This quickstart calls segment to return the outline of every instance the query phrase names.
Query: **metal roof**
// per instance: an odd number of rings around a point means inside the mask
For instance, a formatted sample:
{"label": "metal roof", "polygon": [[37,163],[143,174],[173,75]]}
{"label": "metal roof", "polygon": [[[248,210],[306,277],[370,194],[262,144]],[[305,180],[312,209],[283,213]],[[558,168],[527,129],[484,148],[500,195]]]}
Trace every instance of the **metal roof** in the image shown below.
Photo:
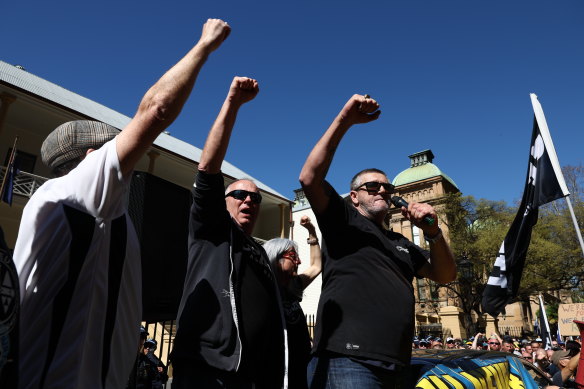
{"label": "metal roof", "polygon": [[[27,92],[86,116],[111,125],[122,130],[132,119],[103,105],[86,98],[10,64],[0,60],[0,81],[14,86]],[[155,141],[154,145],[188,160],[198,163],[203,150],[162,132]],[[290,201],[288,198],[226,161],[224,161],[221,168],[223,174],[237,179],[246,178],[252,179],[261,190]]]}
{"label": "metal roof", "polygon": [[396,176],[392,182],[393,186],[399,186],[407,184],[424,180],[430,178],[434,177],[441,176],[446,180],[451,183],[454,187],[458,189],[457,185],[455,183],[450,177],[440,170],[437,166],[432,163],[425,163],[425,164],[409,168],[401,172]]}

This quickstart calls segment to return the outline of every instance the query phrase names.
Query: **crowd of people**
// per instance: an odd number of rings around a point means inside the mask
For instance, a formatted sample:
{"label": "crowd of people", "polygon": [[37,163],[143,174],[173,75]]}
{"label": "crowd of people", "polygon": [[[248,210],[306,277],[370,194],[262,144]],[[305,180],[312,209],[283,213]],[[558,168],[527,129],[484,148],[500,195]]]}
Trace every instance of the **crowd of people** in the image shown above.
{"label": "crowd of people", "polygon": [[530,362],[541,369],[548,377],[552,379],[553,385],[561,387],[575,387],[574,376],[580,358],[581,340],[578,338],[566,341],[553,339],[550,346],[545,350],[543,340],[539,337],[531,339],[514,337],[507,335],[502,336],[493,332],[489,337],[480,332],[468,339],[447,337],[444,343],[440,337],[413,337],[412,349],[434,349],[455,350],[460,349],[494,351],[510,353],[517,357]]}
{"label": "crowd of people", "polygon": [[[200,155],[194,180],[188,230],[188,260],[171,356],[173,371],[172,389],[208,388],[247,389],[401,388],[411,358],[414,329],[413,278],[427,278],[443,285],[454,280],[457,272],[453,254],[443,234],[436,211],[429,203],[401,203],[401,216],[420,229],[427,243],[424,249],[384,226],[394,188],[384,171],[374,168],[362,169],[350,179],[349,194],[345,199],[326,181],[337,147],[351,127],[377,120],[381,113],[379,102],[367,95],[352,95],[311,150],[300,172],[299,180],[313,211],[323,239],[320,243],[311,220],[303,217],[301,224],[307,229],[311,266],[298,274],[299,256],[295,241],[277,238],[262,245],[252,237],[263,197],[255,182],[244,178],[226,182],[221,170],[239,110],[259,94],[259,81],[248,77],[234,77]],[[83,120],[64,123],[48,135],[41,148],[42,160],[56,175],[37,190],[24,209],[14,255],[21,291],[18,368],[20,388],[154,388],[166,379],[166,368],[151,354],[156,342],[137,332],[141,318],[141,265],[138,239],[127,211],[127,199],[132,171],[160,133],[179,115],[207,58],[218,49],[231,33],[231,27],[220,19],[209,19],[203,26],[199,41],[145,93],[134,117],[121,131],[105,123]],[[300,304],[303,291],[322,270],[323,278],[314,339],[312,346]],[[443,346],[439,339],[433,339],[429,347]],[[474,347],[480,347],[480,336],[474,337]],[[447,338],[446,346],[457,343]]]}

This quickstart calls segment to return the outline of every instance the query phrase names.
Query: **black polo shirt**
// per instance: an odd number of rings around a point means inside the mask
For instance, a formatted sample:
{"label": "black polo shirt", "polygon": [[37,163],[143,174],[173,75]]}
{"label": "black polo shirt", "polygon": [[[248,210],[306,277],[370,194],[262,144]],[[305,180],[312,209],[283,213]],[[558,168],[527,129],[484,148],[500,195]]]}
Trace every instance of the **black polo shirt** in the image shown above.
{"label": "black polo shirt", "polygon": [[381,228],[372,221],[364,217],[350,204],[346,202],[333,190],[327,209],[316,217],[323,236],[322,254],[323,260],[323,281],[317,316],[317,324],[313,352],[329,351],[355,358],[408,365],[411,354],[411,344],[414,331],[414,296],[412,282],[415,275],[429,257],[429,252],[418,247],[402,235]]}

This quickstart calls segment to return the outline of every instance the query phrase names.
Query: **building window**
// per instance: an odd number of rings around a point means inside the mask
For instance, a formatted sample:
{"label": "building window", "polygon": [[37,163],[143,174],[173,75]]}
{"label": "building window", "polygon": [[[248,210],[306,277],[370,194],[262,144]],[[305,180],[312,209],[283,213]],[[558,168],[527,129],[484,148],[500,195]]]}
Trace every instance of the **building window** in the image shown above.
{"label": "building window", "polygon": [[430,291],[430,295],[432,300],[437,300],[439,299],[439,295],[438,286],[435,282],[431,281],[429,281]]}
{"label": "building window", "polygon": [[420,246],[420,232],[419,228],[413,225],[412,228],[412,235],[413,241],[416,245]]}
{"label": "building window", "polygon": [[417,284],[418,298],[419,302],[427,301],[428,298],[426,288],[426,280],[424,279],[416,279]]}

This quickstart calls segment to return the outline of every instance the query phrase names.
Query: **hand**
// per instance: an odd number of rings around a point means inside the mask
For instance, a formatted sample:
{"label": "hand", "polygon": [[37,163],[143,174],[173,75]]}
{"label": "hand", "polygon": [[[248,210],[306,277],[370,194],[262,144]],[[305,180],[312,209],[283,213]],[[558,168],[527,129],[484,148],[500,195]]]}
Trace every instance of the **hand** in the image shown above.
{"label": "hand", "polygon": [[199,42],[207,47],[209,52],[216,50],[228,36],[231,30],[230,26],[225,22],[219,19],[208,19],[206,23],[203,26],[201,37]]}
{"label": "hand", "polygon": [[346,122],[351,125],[370,122],[376,120],[379,116],[381,112],[379,109],[379,105],[374,99],[366,98],[362,95],[355,94],[349,100],[342,109],[339,115],[339,119]]}
{"label": "hand", "polygon": [[254,79],[249,78],[245,77],[234,77],[231,85],[229,90],[228,99],[234,103],[241,105],[255,98],[259,91],[258,82]]}
{"label": "hand", "polygon": [[415,226],[423,230],[425,234],[431,237],[435,235],[439,232],[439,228],[438,223],[435,222],[434,224],[430,225],[423,221],[427,215],[437,221],[437,215],[433,207],[426,203],[409,203],[408,208],[402,207],[401,211],[403,216],[407,219],[411,221]]}
{"label": "hand", "polygon": [[304,217],[303,215],[300,221],[300,225],[307,229],[309,233],[313,233],[316,231],[314,226],[311,222],[310,218],[309,217],[305,215]]}

